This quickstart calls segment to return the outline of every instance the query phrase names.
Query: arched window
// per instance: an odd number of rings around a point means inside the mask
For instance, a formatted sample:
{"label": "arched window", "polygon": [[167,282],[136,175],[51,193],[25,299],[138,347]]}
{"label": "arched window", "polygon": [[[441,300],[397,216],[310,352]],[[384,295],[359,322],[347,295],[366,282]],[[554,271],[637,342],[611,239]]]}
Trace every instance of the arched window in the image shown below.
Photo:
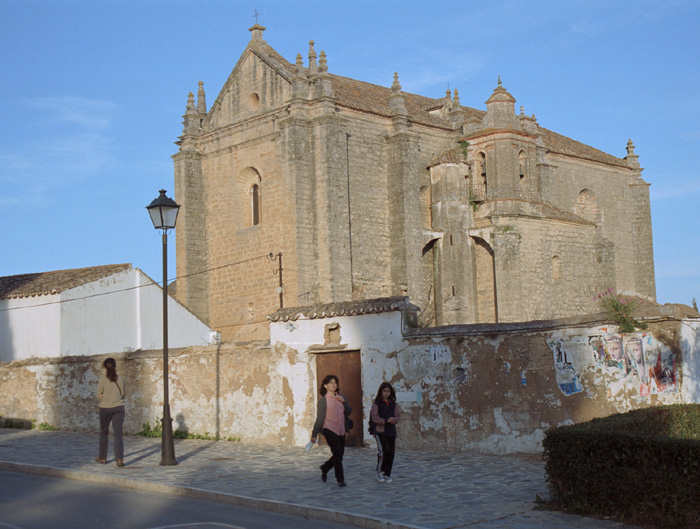
{"label": "arched window", "polygon": [[253,226],[260,224],[261,220],[260,195],[260,191],[259,186],[257,183],[252,186],[250,191],[251,213],[251,222]]}
{"label": "arched window", "polygon": [[528,175],[528,163],[527,156],[525,151],[520,151],[519,156],[519,172],[520,182],[524,182]]}
{"label": "arched window", "polygon": [[561,258],[558,256],[552,256],[552,277],[553,281],[559,281],[561,278]]}
{"label": "arched window", "polygon": [[236,225],[236,229],[244,229],[257,226],[261,224],[263,220],[263,196],[265,188],[260,174],[256,168],[249,166],[241,170],[236,178],[234,200],[234,206],[235,212],[234,217]]}
{"label": "arched window", "polygon": [[480,152],[475,157],[474,172],[474,176],[471,187],[471,195],[470,199],[473,201],[483,201],[486,199],[487,185],[487,177],[486,156],[484,152]]}
{"label": "arched window", "polygon": [[579,216],[585,219],[598,224],[601,220],[600,209],[596,195],[589,189],[584,189],[578,194],[575,206],[575,213]]}

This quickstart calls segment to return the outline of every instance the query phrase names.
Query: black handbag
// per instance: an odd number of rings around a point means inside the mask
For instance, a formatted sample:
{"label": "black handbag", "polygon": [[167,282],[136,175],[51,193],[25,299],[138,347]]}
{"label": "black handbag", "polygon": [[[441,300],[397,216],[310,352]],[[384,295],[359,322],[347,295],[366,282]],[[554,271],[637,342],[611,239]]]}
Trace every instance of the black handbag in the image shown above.
{"label": "black handbag", "polygon": [[353,420],[348,416],[346,416],[345,419],[345,428],[346,432],[348,432],[353,428],[354,424]]}

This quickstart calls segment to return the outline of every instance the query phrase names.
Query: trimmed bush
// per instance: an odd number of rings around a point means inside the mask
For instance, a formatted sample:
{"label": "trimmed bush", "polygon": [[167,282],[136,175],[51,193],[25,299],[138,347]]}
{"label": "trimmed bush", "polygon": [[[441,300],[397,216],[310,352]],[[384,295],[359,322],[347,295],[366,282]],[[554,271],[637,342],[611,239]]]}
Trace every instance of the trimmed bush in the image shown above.
{"label": "trimmed bush", "polygon": [[547,431],[543,442],[547,479],[553,502],[559,509],[580,514],[609,517],[631,523],[668,528],[700,528],[700,405],[672,405],[637,410],[572,426],[554,428]]}

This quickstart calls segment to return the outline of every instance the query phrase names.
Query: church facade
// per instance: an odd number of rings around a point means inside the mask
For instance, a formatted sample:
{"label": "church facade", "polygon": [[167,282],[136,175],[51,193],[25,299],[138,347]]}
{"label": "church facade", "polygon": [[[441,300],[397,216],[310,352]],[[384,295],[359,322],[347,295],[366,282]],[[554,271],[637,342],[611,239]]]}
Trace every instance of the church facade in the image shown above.
{"label": "church facade", "polygon": [[181,206],[177,230],[177,298],[222,335],[223,340],[267,338],[267,315],[278,309],[404,295],[421,309],[419,323],[426,326],[550,319],[599,311],[593,296],[609,288],[655,301],[655,287],[649,191],[631,140],[624,158],[615,157],[539,126],[535,117],[515,112],[515,98],[498,82],[483,111],[460,105],[458,90],[436,99],[403,92],[397,74],[389,88],[330,74],[324,51],[318,55],[311,41],[306,64],[299,54],[294,65],[283,58],[263,39],[264,28],[257,24],[250,29],[252,38],[215,101],[208,110],[202,82],[196,96],[189,95],[178,152],[174,155],[175,199]]}

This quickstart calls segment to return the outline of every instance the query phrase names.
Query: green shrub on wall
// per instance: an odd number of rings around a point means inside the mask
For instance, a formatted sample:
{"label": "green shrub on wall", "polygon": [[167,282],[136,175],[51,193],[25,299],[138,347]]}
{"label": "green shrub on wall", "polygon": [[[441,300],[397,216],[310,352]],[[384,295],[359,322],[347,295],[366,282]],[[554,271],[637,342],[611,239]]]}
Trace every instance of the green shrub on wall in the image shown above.
{"label": "green shrub on wall", "polygon": [[643,330],[649,326],[644,322],[637,321],[632,315],[632,313],[638,306],[637,301],[631,298],[620,295],[613,288],[609,288],[604,292],[599,294],[593,299],[599,302],[609,321],[614,324],[619,326],[621,332],[628,333],[634,332],[638,329]]}
{"label": "green shrub on wall", "polygon": [[637,410],[572,426],[551,429],[547,431],[543,442],[547,479],[554,506],[573,513],[611,517],[626,522],[665,528],[700,527],[700,405],[674,405]]}

